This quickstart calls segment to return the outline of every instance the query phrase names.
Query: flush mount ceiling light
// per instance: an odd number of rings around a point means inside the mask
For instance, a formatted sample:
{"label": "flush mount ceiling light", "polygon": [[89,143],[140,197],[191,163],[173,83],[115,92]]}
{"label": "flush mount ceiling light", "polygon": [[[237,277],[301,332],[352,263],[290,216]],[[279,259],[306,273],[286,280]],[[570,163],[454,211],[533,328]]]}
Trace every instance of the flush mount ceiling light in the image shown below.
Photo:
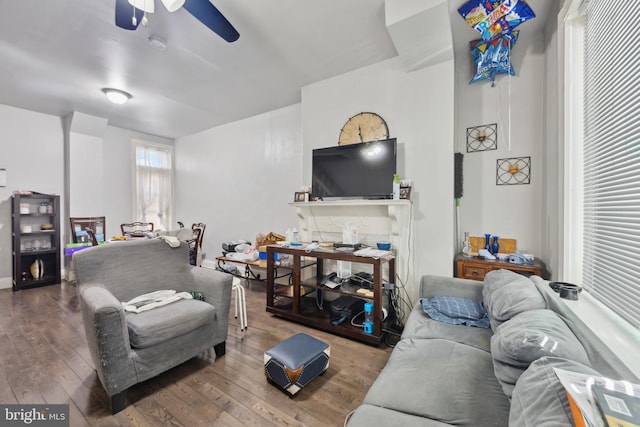
{"label": "flush mount ceiling light", "polygon": [[148,38],[148,42],[150,46],[157,50],[161,51],[165,51],[167,49],[167,45],[165,41],[158,37],[154,35],[153,35]]}
{"label": "flush mount ceiling light", "polygon": [[116,89],[110,88],[103,88],[102,91],[108,99],[112,102],[116,104],[125,104],[132,96],[132,95],[124,91]]}

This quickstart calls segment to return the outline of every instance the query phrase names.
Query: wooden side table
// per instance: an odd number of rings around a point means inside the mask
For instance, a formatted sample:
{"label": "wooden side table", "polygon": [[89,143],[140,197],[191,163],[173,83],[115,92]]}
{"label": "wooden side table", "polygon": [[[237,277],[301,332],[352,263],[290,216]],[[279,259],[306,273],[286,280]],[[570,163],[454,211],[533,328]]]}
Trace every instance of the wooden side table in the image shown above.
{"label": "wooden side table", "polygon": [[540,260],[536,258],[533,265],[521,264],[515,264],[498,260],[487,260],[476,257],[471,258],[467,258],[459,254],[455,259],[455,277],[474,280],[482,281],[487,273],[493,270],[504,269],[510,270],[525,276],[537,275],[547,279],[547,273],[544,265]]}

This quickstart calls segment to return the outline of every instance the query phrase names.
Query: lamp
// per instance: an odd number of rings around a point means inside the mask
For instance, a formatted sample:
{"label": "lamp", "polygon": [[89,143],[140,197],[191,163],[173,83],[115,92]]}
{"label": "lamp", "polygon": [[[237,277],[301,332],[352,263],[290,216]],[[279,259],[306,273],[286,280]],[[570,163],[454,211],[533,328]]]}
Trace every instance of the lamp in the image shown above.
{"label": "lamp", "polygon": [[132,95],[124,91],[112,88],[103,88],[102,91],[108,99],[112,102],[116,104],[125,104],[132,96]]}

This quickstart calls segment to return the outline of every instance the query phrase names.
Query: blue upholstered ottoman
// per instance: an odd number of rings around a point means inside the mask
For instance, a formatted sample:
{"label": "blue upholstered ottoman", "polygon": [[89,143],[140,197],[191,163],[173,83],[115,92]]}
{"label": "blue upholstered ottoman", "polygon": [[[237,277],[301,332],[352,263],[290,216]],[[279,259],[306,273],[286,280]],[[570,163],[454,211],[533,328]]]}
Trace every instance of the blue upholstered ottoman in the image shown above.
{"label": "blue upholstered ottoman", "polygon": [[265,375],[269,381],[279,386],[292,396],[313,379],[324,372],[329,367],[330,345],[303,333],[298,333],[283,341],[268,350],[264,354]]}

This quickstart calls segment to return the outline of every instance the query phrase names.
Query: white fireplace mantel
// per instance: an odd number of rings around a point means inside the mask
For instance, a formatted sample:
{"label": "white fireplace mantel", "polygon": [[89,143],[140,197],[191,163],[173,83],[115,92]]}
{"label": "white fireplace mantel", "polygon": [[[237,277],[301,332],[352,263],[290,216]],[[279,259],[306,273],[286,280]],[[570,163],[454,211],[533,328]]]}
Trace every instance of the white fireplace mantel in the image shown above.
{"label": "white fireplace mantel", "polygon": [[354,223],[357,227],[360,242],[367,243],[374,246],[377,241],[389,241],[394,249],[406,247],[410,217],[411,201],[407,200],[373,200],[358,199],[354,200],[345,200],[289,203],[295,207],[298,218],[299,235],[301,241],[341,241],[342,231],[346,224]]}

